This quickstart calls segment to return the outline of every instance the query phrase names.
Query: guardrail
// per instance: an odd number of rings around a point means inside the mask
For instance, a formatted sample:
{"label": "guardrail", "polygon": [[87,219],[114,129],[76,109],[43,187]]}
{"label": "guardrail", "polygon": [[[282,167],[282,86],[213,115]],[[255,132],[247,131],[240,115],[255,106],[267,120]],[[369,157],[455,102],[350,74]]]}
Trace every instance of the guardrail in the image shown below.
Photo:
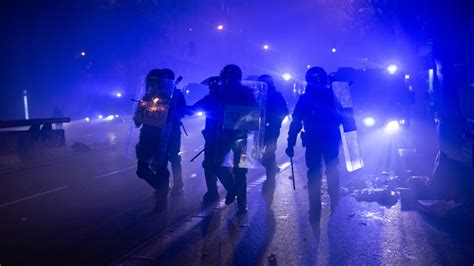
{"label": "guardrail", "polygon": [[[64,123],[69,123],[71,120],[67,117],[62,117],[60,118],[28,119],[8,120],[0,120],[0,128],[5,130],[0,131],[0,154],[12,154],[23,155],[34,150],[56,147],[63,147],[66,145],[65,136],[65,130],[57,126],[53,130],[53,124],[58,125],[62,125]],[[29,127],[26,130],[18,129],[20,127]]]}

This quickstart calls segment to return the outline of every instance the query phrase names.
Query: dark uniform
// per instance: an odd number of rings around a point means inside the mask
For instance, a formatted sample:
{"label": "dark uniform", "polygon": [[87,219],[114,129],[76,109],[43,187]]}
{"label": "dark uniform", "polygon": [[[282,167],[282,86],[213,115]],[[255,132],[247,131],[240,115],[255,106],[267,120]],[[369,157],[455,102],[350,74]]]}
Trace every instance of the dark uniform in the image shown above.
{"label": "dark uniform", "polygon": [[191,108],[192,113],[199,111],[205,112],[206,117],[204,130],[202,132],[205,141],[204,148],[204,160],[202,164],[204,170],[207,189],[207,191],[203,198],[204,202],[208,203],[218,199],[219,197],[217,186],[217,177],[221,182],[227,191],[231,191],[230,198],[234,192],[234,182],[229,168],[217,163],[216,153],[218,148],[217,136],[222,129],[221,113],[222,109],[219,96],[220,92],[219,77],[212,77],[208,79],[209,94],[194,104]]}
{"label": "dark uniform", "polygon": [[[247,132],[243,130],[233,129],[224,129],[224,114],[226,105],[243,106],[256,106],[256,102],[251,89],[241,85],[242,74],[240,68],[235,65],[227,65],[222,70],[220,74],[220,80],[222,84],[218,87],[216,91],[202,99],[201,104],[204,103],[204,110],[206,114],[206,126],[203,132],[205,140],[205,158],[203,165],[205,171],[208,188],[208,194],[217,192],[217,188],[214,185],[214,175],[219,178],[228,192],[226,198],[226,204],[234,203],[236,195],[239,212],[245,212],[247,203],[246,186],[246,174],[248,170],[240,167],[239,163],[242,155],[246,150],[247,140]],[[229,168],[223,166],[226,156],[231,150],[234,154],[233,160],[232,175]]]}
{"label": "dark uniform", "polygon": [[266,112],[266,123],[264,140],[265,150],[262,159],[262,163],[266,170],[267,180],[274,181],[275,176],[279,170],[277,166],[275,153],[277,148],[277,141],[280,134],[280,130],[283,119],[288,115],[289,111],[286,102],[280,92],[276,91],[274,84],[273,79],[270,75],[263,75],[258,78],[258,80],[266,83],[268,87],[267,91]]}
{"label": "dark uniform", "polygon": [[[172,131],[175,130],[176,116],[178,112],[179,97],[172,97],[169,106],[168,114],[165,126],[162,128],[141,123],[135,115],[134,119],[137,127],[142,126],[140,132],[139,141],[136,146],[136,155],[138,160],[136,173],[138,177],[142,178],[155,189],[155,195],[157,202],[154,210],[158,212],[167,208],[167,198],[169,190],[169,178],[170,174],[167,167],[169,147],[170,143],[169,141]],[[172,84],[172,80],[165,79],[165,75],[162,70],[155,69],[149,72],[146,78],[146,87],[147,91],[141,100],[146,102],[150,102],[155,98],[166,98],[170,96],[171,91],[167,91]],[[161,89],[162,86],[169,86],[165,89]]]}
{"label": "dark uniform", "polygon": [[328,188],[328,192],[331,198],[331,208],[333,209],[337,206],[338,200],[339,177],[338,172],[338,152],[340,141],[340,131],[339,127],[341,120],[337,110],[335,99],[332,91],[327,84],[327,74],[322,68],[314,67],[307,71],[306,76],[307,86],[305,94],[301,95],[295,107],[288,135],[288,147],[286,152],[291,158],[294,154],[293,148],[296,143],[297,136],[304,126],[303,144],[306,148],[305,158],[308,169],[307,175],[308,181],[308,191],[310,206],[310,217],[314,218],[319,220],[321,209],[321,159],[323,158],[325,163]]}

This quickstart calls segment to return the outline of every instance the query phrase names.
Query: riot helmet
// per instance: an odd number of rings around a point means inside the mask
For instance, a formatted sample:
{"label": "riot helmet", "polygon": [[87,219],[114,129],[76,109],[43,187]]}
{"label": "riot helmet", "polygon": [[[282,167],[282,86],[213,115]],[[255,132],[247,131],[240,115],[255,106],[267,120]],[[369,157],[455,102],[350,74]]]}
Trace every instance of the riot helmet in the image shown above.
{"label": "riot helmet", "polygon": [[171,69],[165,68],[163,69],[162,70],[163,74],[165,79],[173,80],[175,79],[175,75],[173,71]]}
{"label": "riot helmet", "polygon": [[240,68],[236,65],[232,64],[228,64],[230,65],[227,65],[221,70],[220,75],[220,79],[223,85],[229,85],[240,84],[240,83],[242,79],[242,72]]}
{"label": "riot helmet", "polygon": [[307,87],[314,88],[326,88],[328,84],[328,77],[326,72],[323,68],[319,67],[313,67],[309,69],[308,69],[306,73],[305,78],[307,83]]}
{"label": "riot helmet", "polygon": [[258,81],[259,81],[263,82],[267,84],[268,89],[275,89],[274,81],[273,80],[272,76],[271,76],[267,74],[264,74],[258,77]]}
{"label": "riot helmet", "polygon": [[164,78],[164,74],[162,70],[158,69],[152,69],[147,75],[145,80],[146,92],[149,94],[157,91],[159,86],[160,81]]}

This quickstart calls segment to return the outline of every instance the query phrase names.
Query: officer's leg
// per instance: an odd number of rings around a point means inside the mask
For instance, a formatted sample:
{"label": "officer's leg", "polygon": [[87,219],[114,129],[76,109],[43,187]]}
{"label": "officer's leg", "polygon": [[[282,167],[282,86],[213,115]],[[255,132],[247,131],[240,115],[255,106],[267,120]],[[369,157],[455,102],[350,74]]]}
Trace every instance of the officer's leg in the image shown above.
{"label": "officer's leg", "polygon": [[306,159],[306,164],[308,168],[307,176],[308,180],[308,193],[310,208],[309,212],[310,218],[319,219],[321,211],[321,158],[322,156],[320,148],[318,145],[312,144],[307,144],[305,155]]}
{"label": "officer's leg", "polygon": [[166,163],[163,164],[154,167],[156,172],[154,181],[156,185],[155,197],[156,201],[155,207],[154,210],[156,212],[160,212],[167,209],[167,202],[169,190],[169,180],[170,174],[167,167]]}
{"label": "officer's leg", "polygon": [[232,146],[232,142],[230,138],[222,138],[218,145],[216,149],[216,160],[215,162],[217,170],[217,175],[224,187],[227,191],[226,199],[225,203],[228,205],[235,201],[235,183],[234,178],[231,172],[229,167],[223,166],[226,156],[230,151]]}
{"label": "officer's leg", "polygon": [[173,177],[174,184],[173,187],[173,191],[178,192],[182,191],[183,186],[182,171],[181,162],[181,158],[179,154],[180,150],[181,138],[181,134],[172,134],[169,149],[170,149],[169,154],[169,161],[171,162],[171,166]]}
{"label": "officer's leg", "polygon": [[242,213],[247,211],[247,182],[246,173],[249,171],[245,168],[242,168],[234,167],[233,172],[235,176],[235,185],[237,200],[238,211]]}
{"label": "officer's leg", "polygon": [[203,198],[204,201],[209,202],[213,201],[219,198],[219,195],[217,185],[217,167],[215,161],[215,152],[212,147],[208,146],[208,144],[205,144],[204,159],[202,164],[204,171],[207,190]]}
{"label": "officer's leg", "polygon": [[153,188],[153,183],[150,181],[153,179],[154,173],[150,166],[150,162],[153,156],[153,152],[156,147],[157,143],[151,131],[149,133],[147,127],[140,132],[139,141],[136,146],[135,149],[137,160],[137,169],[136,173],[139,178],[145,179]]}
{"label": "officer's leg", "polygon": [[324,147],[323,155],[325,163],[328,188],[328,193],[330,197],[331,201],[331,209],[334,210],[338,204],[339,198],[339,178],[338,163],[338,159],[339,141],[328,141]]}
{"label": "officer's leg", "polygon": [[277,172],[276,156],[275,154],[277,146],[277,139],[270,139],[266,141],[265,146],[265,151],[262,158],[262,163],[266,170],[267,181],[268,180],[274,180],[275,177]]}

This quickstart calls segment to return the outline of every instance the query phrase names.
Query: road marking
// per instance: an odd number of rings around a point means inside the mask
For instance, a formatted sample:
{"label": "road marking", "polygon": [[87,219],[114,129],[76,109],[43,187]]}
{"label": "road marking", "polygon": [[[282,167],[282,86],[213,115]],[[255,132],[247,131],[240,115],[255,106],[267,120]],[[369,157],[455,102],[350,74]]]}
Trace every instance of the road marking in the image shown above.
{"label": "road marking", "polygon": [[40,193],[30,196],[17,200],[6,203],[0,205],[0,208],[8,206],[25,201],[31,199],[55,192],[63,190],[69,188],[69,186],[64,186],[44,192]]}
{"label": "road marking", "polygon": [[137,166],[133,165],[135,166],[132,166],[121,169],[113,171],[100,175],[99,175],[95,177],[96,179],[105,177],[116,174],[122,172],[135,168]]}

